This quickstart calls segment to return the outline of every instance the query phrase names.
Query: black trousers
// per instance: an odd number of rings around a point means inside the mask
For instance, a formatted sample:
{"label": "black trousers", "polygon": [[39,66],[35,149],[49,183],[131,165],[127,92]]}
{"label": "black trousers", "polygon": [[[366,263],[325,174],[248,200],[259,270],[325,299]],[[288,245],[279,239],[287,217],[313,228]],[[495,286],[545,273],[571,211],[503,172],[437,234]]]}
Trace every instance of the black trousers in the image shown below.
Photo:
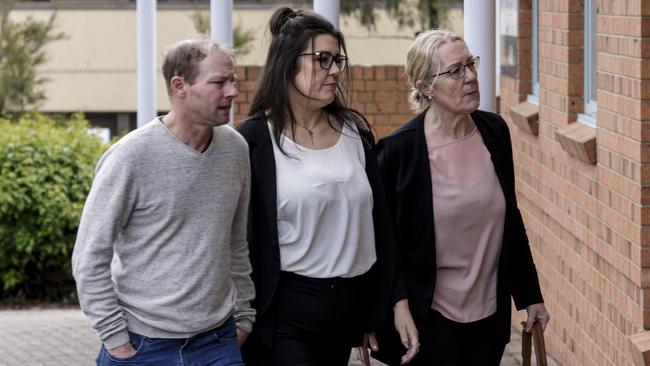
{"label": "black trousers", "polygon": [[419,329],[421,346],[418,354],[408,366],[499,366],[505,347],[505,344],[497,339],[497,324],[495,315],[470,323],[459,323],[448,319],[438,312],[432,309],[428,313],[425,321]]}
{"label": "black trousers", "polygon": [[243,346],[244,360],[248,365],[303,366],[347,366],[352,346],[360,344],[363,334],[361,317],[363,309],[364,276],[352,278],[330,278],[324,279],[310,278],[287,272],[282,272],[280,282],[273,304],[273,335],[272,344],[268,345],[255,335],[255,329]]}

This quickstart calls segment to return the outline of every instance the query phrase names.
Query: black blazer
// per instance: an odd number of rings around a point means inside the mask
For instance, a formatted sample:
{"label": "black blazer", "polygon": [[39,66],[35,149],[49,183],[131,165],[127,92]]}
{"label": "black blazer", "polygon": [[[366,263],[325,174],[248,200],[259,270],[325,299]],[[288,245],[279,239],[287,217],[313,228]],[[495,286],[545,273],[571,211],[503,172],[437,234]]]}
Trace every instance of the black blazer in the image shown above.
{"label": "black blazer", "polygon": [[[405,288],[409,303],[415,322],[419,326],[431,307],[436,278],[435,242],[432,197],[432,186],[427,147],[424,132],[424,112],[379,142],[377,148],[380,170],[400,249]],[[504,120],[497,114],[476,110],[471,115],[489,152],[505,198],[506,206],[503,241],[499,261],[497,279],[497,337],[507,344],[510,337],[511,308],[510,297],[514,299],[517,309],[522,309],[532,304],[544,302],[542,296],[525,229],[516,201],[514,168],[509,130]],[[380,348],[388,352],[387,342],[391,342],[391,326],[382,327],[382,334],[378,335]]]}
{"label": "black blazer", "polygon": [[[256,291],[256,297],[252,304],[257,311],[255,324],[251,336],[259,337],[269,346],[273,335],[272,306],[280,275],[280,257],[278,244],[276,186],[276,174],[272,137],[268,129],[266,119],[256,116],[246,121],[237,128],[249,144],[252,176],[248,229],[248,239],[253,280]],[[396,253],[397,249],[388,208],[379,175],[374,147],[374,138],[370,132],[360,131],[364,143],[366,172],[373,194],[373,217],[377,260],[366,276],[368,281],[366,297],[369,306],[360,321],[359,330],[364,332],[376,330],[388,313],[391,303],[397,267]]]}

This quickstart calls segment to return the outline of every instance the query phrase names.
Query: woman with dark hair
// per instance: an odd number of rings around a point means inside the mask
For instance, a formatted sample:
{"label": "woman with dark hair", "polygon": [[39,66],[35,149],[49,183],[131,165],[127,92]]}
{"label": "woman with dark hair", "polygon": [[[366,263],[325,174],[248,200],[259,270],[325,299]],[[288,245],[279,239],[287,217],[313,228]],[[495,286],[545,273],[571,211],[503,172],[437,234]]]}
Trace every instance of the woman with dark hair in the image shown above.
{"label": "woman with dark hair", "polygon": [[347,365],[352,346],[360,344],[364,334],[375,330],[388,314],[394,314],[393,321],[405,347],[402,360],[407,363],[418,351],[417,333],[409,312],[407,300],[394,296],[403,286],[398,282],[395,240],[373,152],[374,138],[364,117],[346,106],[344,89],[340,80],[347,68],[346,50],[343,35],[321,16],[311,12],[279,8],[269,21],[272,39],[261,80],[247,120],[237,129],[248,140],[252,171],[252,185],[248,237],[256,296],[253,306],[257,312],[257,321],[243,349],[245,361],[248,365]]}

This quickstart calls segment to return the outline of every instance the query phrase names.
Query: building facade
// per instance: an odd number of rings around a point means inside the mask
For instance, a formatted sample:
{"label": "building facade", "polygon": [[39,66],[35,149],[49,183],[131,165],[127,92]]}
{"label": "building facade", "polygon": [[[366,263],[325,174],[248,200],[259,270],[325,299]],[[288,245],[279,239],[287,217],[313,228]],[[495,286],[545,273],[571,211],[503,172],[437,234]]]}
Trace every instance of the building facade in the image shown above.
{"label": "building facade", "polygon": [[500,110],[511,126],[516,168],[518,200],[527,228],[545,297],[552,319],[546,334],[546,347],[562,365],[650,365],[650,267],[650,0],[519,0],[514,2],[516,20],[515,31],[506,35],[514,38],[516,65],[509,70],[503,69],[500,81]]}

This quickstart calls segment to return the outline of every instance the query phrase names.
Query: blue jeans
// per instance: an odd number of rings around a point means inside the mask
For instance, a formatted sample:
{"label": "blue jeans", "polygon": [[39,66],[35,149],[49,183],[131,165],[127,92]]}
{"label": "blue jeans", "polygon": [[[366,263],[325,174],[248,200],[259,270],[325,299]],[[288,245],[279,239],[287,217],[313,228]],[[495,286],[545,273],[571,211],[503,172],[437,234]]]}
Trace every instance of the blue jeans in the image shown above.
{"label": "blue jeans", "polygon": [[173,339],[149,338],[129,331],[130,341],[136,352],[134,356],[124,359],[115,358],[109,354],[103,344],[96,361],[98,366],[131,365],[154,366],[244,366],[239,346],[236,340],[236,329],[234,320],[231,316],[224,324],[217,328],[189,338]]}

